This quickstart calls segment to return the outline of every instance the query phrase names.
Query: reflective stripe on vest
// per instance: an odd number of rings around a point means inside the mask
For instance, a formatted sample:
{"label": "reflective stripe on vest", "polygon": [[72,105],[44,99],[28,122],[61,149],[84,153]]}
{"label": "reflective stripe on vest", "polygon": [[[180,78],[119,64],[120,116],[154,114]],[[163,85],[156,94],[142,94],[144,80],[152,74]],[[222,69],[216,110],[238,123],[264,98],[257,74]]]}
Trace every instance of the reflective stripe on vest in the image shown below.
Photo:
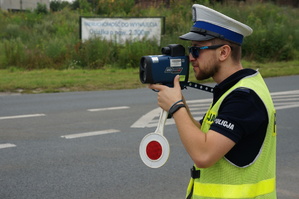
{"label": "reflective stripe on vest", "polygon": [[267,194],[273,192],[275,189],[275,180],[276,179],[273,178],[265,180],[259,182],[255,184],[230,185],[222,184],[210,184],[206,183],[194,182],[194,193],[192,194],[203,197],[226,198],[253,198],[257,196]]}

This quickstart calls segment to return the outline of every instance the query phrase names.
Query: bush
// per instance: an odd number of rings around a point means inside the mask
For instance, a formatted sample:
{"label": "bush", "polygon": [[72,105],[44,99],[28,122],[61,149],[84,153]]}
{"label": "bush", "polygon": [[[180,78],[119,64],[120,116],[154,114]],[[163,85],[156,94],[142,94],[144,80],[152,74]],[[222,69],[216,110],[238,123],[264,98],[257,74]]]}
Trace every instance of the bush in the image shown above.
{"label": "bush", "polygon": [[2,68],[6,68],[6,66],[21,66],[25,59],[25,47],[23,43],[20,38],[16,38],[18,39],[13,39],[7,40],[6,38],[3,42],[3,50],[5,57],[4,55],[3,63],[0,64],[1,69]]}
{"label": "bush", "polygon": [[99,0],[98,3],[98,5],[96,9],[96,13],[99,15],[104,16],[127,16],[130,12],[131,10],[134,6],[135,1],[133,0],[117,0],[111,1],[103,0]]}
{"label": "bush", "polygon": [[96,38],[85,42],[81,44],[80,48],[78,50],[77,55],[79,56],[74,57],[73,61],[74,60],[82,66],[80,67],[91,69],[96,69],[103,68],[107,63],[111,62],[113,54],[112,52],[113,46],[109,42],[101,40],[102,39]]}
{"label": "bush", "polygon": [[60,11],[64,9],[65,8],[70,7],[71,4],[70,3],[66,1],[52,0],[50,3],[50,10],[54,12]]}
{"label": "bush", "polygon": [[258,4],[251,7],[246,11],[248,17],[245,23],[249,24],[253,29],[254,31],[252,35],[245,39],[244,45],[244,49],[246,50],[244,54],[246,58],[250,60],[263,61],[285,61],[289,60],[294,59],[294,50],[296,49],[295,42],[295,37],[299,38],[296,33],[296,28],[291,28],[294,21],[291,21],[287,14],[285,9],[278,7],[273,4]]}
{"label": "bush", "polygon": [[151,55],[159,53],[160,55],[159,49],[154,41],[147,41],[143,42],[132,42],[134,43],[127,42],[126,45],[118,47],[118,54],[116,55],[117,59],[117,65],[122,68],[139,68],[139,66],[140,58],[145,55]]}
{"label": "bush", "polygon": [[[51,1],[53,12],[48,14],[41,3],[34,12],[18,13],[5,12],[0,10],[0,48],[0,68],[6,68],[13,66],[27,69],[44,68],[53,68],[58,69],[79,67],[84,68],[96,69],[108,66],[122,68],[139,67],[139,61],[142,56],[153,54],[161,54],[160,48],[172,43],[190,44],[179,39],[179,36],[189,31],[192,25],[191,16],[191,7],[193,3],[202,3],[242,22],[251,26],[254,30],[253,34],[245,39],[243,45],[243,55],[246,60],[263,62],[270,61],[281,61],[299,59],[299,15],[298,8],[280,7],[270,3],[261,3],[233,5],[235,9],[231,9],[232,5],[218,4],[210,5],[208,0],[200,0],[194,1],[188,0],[172,1],[169,8],[162,6],[158,8],[149,7],[145,8],[134,6],[134,0],[120,0],[108,1],[100,0],[95,6],[84,0],[76,0],[69,6],[59,7],[56,1]],[[79,38],[79,16],[94,16],[94,11],[103,16],[116,17],[123,16],[166,16],[166,32],[161,39],[161,47],[152,41],[128,42],[123,45],[101,40],[100,38],[90,40],[82,43]],[[56,5],[55,10],[52,5]]]}
{"label": "bush", "polygon": [[36,12],[34,13],[41,14],[48,14],[48,10],[46,4],[37,3],[37,7],[34,11]]}

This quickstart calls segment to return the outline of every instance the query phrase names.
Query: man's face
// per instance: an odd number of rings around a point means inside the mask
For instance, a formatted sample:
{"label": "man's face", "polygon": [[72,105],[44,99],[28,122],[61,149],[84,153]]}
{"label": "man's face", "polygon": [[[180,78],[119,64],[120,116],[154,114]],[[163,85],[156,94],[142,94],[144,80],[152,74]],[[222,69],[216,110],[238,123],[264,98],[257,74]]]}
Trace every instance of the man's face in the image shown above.
{"label": "man's face", "polygon": [[[193,57],[191,53],[189,53],[189,59],[193,67],[194,73],[197,80],[202,80],[207,79],[214,76],[218,71],[219,69],[219,65],[216,58],[216,50],[206,49],[202,49],[204,50],[199,50],[199,56],[196,58]],[[203,41],[199,42],[197,41],[193,41],[192,40],[191,45],[192,46],[198,47],[209,46],[213,44],[209,41]]]}

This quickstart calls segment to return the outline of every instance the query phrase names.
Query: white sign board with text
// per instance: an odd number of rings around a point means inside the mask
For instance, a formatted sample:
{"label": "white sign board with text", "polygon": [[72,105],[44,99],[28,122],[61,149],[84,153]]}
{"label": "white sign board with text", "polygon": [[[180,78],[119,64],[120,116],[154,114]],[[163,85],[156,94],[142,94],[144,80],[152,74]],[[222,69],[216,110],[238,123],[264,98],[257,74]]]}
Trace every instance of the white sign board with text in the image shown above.
{"label": "white sign board with text", "polygon": [[92,38],[97,37],[110,41],[114,41],[118,43],[123,44],[127,41],[141,41],[145,39],[151,40],[155,40],[159,46],[160,44],[162,29],[162,25],[164,25],[163,17],[145,18],[102,18],[80,17],[80,22],[81,36],[82,42]]}

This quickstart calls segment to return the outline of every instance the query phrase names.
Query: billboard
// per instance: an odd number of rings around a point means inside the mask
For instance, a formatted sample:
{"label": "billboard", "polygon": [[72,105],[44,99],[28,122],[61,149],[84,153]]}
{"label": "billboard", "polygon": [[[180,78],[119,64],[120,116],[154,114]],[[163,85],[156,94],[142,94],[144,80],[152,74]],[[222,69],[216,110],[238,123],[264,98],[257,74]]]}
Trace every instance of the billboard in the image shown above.
{"label": "billboard", "polygon": [[152,40],[156,41],[159,46],[161,39],[161,34],[164,34],[165,17],[147,17],[119,18],[110,18],[88,17],[80,17],[80,37],[83,42],[89,39],[96,37],[106,40],[110,41],[114,41],[120,44],[123,44],[128,41],[141,41],[145,39]]}

